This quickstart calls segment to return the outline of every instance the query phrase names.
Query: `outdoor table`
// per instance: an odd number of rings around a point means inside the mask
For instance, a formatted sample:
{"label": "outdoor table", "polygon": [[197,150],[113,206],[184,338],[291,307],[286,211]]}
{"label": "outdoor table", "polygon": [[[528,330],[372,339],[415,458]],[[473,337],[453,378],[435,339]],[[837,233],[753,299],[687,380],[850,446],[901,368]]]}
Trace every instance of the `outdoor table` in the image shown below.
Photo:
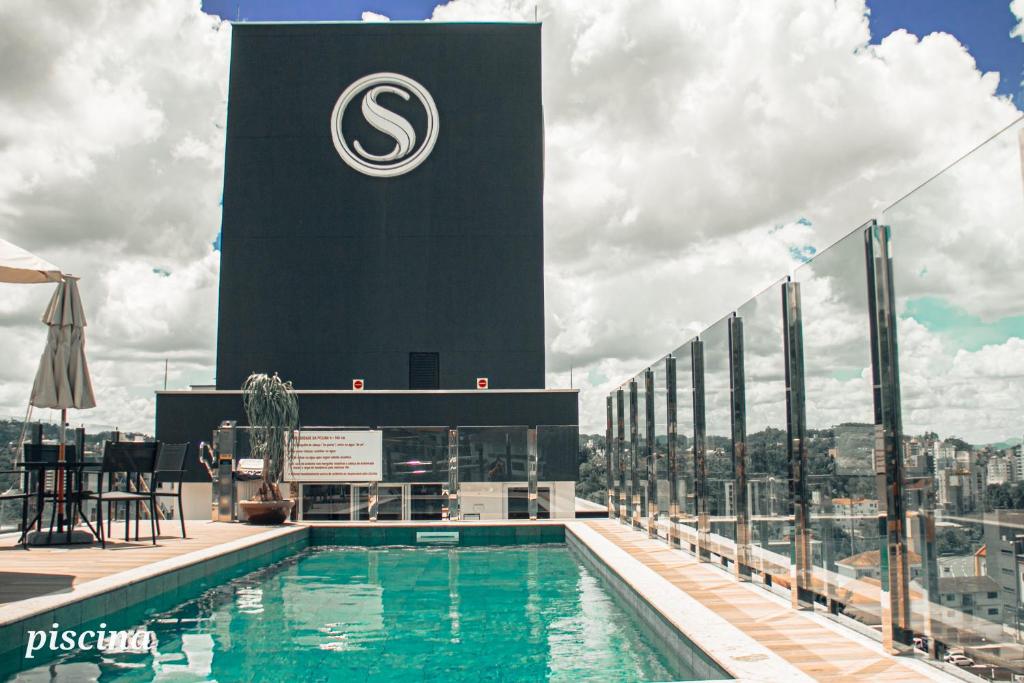
{"label": "outdoor table", "polygon": [[[66,532],[58,527],[57,533],[65,533],[66,537],[65,544],[82,544],[72,542],[72,533],[79,517],[86,523],[95,538],[98,534],[84,514],[81,507],[81,498],[85,475],[89,471],[101,472],[102,462],[79,460],[74,462],[40,461],[20,461],[15,464],[29,472],[37,472],[36,498],[37,508],[34,518],[23,529],[24,539],[27,544],[27,536],[32,526],[38,523],[38,532],[42,533],[42,518],[46,493],[46,472],[55,471],[54,484],[57,484],[56,471],[64,470],[64,508],[63,523],[67,524]],[[52,517],[46,543],[49,544],[54,532]]]}

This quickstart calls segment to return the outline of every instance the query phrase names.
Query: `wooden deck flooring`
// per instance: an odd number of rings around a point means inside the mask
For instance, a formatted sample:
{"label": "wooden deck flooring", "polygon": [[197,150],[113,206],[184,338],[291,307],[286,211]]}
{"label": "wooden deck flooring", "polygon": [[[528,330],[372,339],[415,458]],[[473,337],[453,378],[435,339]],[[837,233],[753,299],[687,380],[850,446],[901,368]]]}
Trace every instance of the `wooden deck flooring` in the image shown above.
{"label": "wooden deck flooring", "polygon": [[0,537],[0,606],[17,601],[47,595],[69,592],[72,586],[152,563],[267,531],[266,527],[203,521],[188,521],[186,530],[190,537],[181,540],[178,522],[162,522],[162,535],[158,536],[156,547],[151,543],[145,522],[140,528],[140,540],[125,542],[123,538],[123,523],[113,528],[113,538],[109,539],[105,550],[98,543],[91,546],[33,547],[27,552],[16,544],[16,536]]}
{"label": "wooden deck flooring", "polygon": [[860,642],[857,636],[845,637],[841,627],[830,628],[811,616],[794,610],[760,589],[739,582],[722,570],[698,562],[687,554],[669,549],[663,542],[653,540],[614,521],[606,520],[585,520],[587,525],[652,570],[794,666],[818,681],[898,681],[955,680],[941,672],[919,662],[910,662],[884,654],[881,650]]}

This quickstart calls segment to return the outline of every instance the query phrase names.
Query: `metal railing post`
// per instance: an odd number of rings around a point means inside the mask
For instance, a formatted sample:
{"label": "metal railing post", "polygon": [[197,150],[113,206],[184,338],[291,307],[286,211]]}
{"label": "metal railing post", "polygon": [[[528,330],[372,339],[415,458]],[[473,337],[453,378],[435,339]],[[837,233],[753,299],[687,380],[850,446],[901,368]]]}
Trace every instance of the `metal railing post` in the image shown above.
{"label": "metal railing post", "polygon": [[670,354],[665,361],[665,380],[667,408],[667,460],[669,495],[669,507],[668,512],[669,522],[668,541],[670,546],[678,540],[677,536],[680,513],[680,504],[678,496],[678,470],[677,435],[678,427],[676,381],[676,358]]}
{"label": "metal railing post", "polygon": [[610,393],[606,398],[606,429],[605,452],[606,478],[606,502],[608,517],[613,519],[617,514],[617,496],[614,488],[613,463],[614,465],[613,452],[613,398]]}
{"label": "metal railing post", "polygon": [[883,647],[894,653],[909,648],[913,636],[910,621],[909,578],[904,507],[901,415],[895,304],[889,227],[871,221],[864,232],[868,282],[868,300],[871,316],[872,366],[875,421],[875,444],[874,461],[879,504],[879,535],[881,539],[881,581],[882,637]]}
{"label": "metal railing post", "polygon": [[538,471],[537,428],[534,426],[528,428],[527,435],[527,459],[528,493],[528,514],[530,520],[536,521],[538,517]]}
{"label": "metal railing post", "polygon": [[459,483],[459,441],[457,428],[450,428],[448,431],[448,516],[449,520],[458,520],[460,516]]}
{"label": "metal railing post", "polygon": [[626,486],[625,443],[624,415],[625,411],[625,399],[623,390],[619,388],[616,392],[617,430],[616,445],[617,475],[617,511],[620,522],[624,522],[627,518]]}
{"label": "metal railing post", "polygon": [[734,485],[734,507],[736,519],[736,560],[734,564],[734,574],[738,579],[749,581],[751,576],[751,560],[750,556],[751,532],[749,517],[746,472],[746,421],[743,323],[741,318],[734,314],[728,321],[728,329],[730,364],[730,403]]}
{"label": "metal railing post", "polygon": [[788,281],[782,284],[783,339],[784,345],[787,415],[787,453],[790,469],[789,493],[793,516],[792,520],[790,552],[791,566],[791,600],[793,608],[811,610],[814,606],[810,549],[810,493],[808,489],[808,456],[806,440],[806,399],[804,377],[802,326],[802,314],[799,283]]}
{"label": "metal railing post", "polygon": [[710,531],[710,522],[708,508],[706,477],[707,473],[706,458],[706,425],[703,341],[699,338],[692,341],[691,350],[693,405],[693,430],[695,514],[697,518],[697,542],[696,555],[699,561],[710,561],[709,539]]}
{"label": "metal railing post", "polygon": [[658,458],[656,454],[655,439],[656,432],[655,417],[654,372],[649,368],[644,372],[645,392],[646,436],[647,488],[647,528],[649,537],[656,537],[659,511],[657,496],[657,484]]}
{"label": "metal railing post", "polygon": [[630,522],[633,527],[639,528],[641,521],[641,497],[639,483],[639,462],[640,455],[638,445],[639,438],[638,423],[638,387],[635,379],[629,382],[630,438],[630,488],[629,492],[630,510]]}

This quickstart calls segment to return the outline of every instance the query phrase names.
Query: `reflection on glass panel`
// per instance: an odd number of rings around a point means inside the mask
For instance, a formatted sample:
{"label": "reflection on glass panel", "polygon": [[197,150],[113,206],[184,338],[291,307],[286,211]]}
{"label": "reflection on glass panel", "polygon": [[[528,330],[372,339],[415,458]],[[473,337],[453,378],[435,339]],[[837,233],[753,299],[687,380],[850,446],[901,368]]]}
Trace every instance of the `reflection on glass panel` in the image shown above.
{"label": "reflection on glass panel", "polygon": [[653,379],[655,429],[654,430],[655,438],[653,447],[655,475],[657,491],[655,499],[659,513],[659,518],[663,518],[667,515],[669,507],[668,472],[667,464],[668,444],[668,426],[667,421],[668,407],[665,378],[665,358],[652,365]]}
{"label": "reflection on glass panel", "polygon": [[302,492],[302,511],[304,520],[351,520],[351,486],[347,484],[304,484]]}
{"label": "reflection on glass panel", "polygon": [[719,321],[700,335],[704,345],[707,469],[707,482],[708,508],[711,524],[711,551],[731,560],[735,557],[736,522],[732,434],[728,318]]}
{"label": "reflection on glass panel", "polygon": [[397,482],[447,482],[448,439],[447,428],[439,427],[386,427],[382,429],[383,463],[383,480]]}
{"label": "reflection on glass panel", "polygon": [[745,390],[747,480],[749,517],[751,522],[752,564],[763,575],[788,579],[790,571],[790,535],[792,531],[792,512],[789,493],[790,477],[787,446],[787,421],[782,306],[782,286],[785,280],[779,280],[738,309],[737,314],[743,325]]}
{"label": "reflection on glass panel", "polygon": [[538,481],[554,481],[563,480],[564,475],[554,465],[565,463],[574,463],[580,458],[579,439],[579,430],[576,426],[556,425],[537,425],[538,477]]}
{"label": "reflection on glass panel", "polygon": [[636,473],[640,499],[640,515],[645,518],[647,514],[647,483],[648,479],[647,436],[646,384],[645,373],[641,372],[634,378],[637,388],[637,441],[635,457],[636,461]]}
{"label": "reflection on glass panel", "polygon": [[795,279],[801,287],[807,424],[808,488],[811,501],[810,532],[814,590],[834,599],[846,615],[874,627],[880,624],[881,542],[879,531],[879,503],[874,472],[874,425],[870,341],[870,320],[863,230],[858,229],[796,270]]}
{"label": "reflection on glass panel", "polygon": [[495,482],[514,481],[525,482],[527,478],[527,429],[524,425],[511,427],[463,427],[458,429],[459,447],[459,482]]}
{"label": "reflection on glass panel", "polygon": [[409,519],[414,520],[442,520],[446,502],[442,484],[410,484],[409,489]]}
{"label": "reflection on glass panel", "polygon": [[884,220],[892,229],[902,411],[904,484],[911,568],[912,627],[916,633],[936,640],[941,648],[962,647],[971,658],[1024,674],[1024,603],[1024,461],[1021,450],[1024,422],[1024,183],[1021,172],[1023,123],[1019,121],[885,211]]}

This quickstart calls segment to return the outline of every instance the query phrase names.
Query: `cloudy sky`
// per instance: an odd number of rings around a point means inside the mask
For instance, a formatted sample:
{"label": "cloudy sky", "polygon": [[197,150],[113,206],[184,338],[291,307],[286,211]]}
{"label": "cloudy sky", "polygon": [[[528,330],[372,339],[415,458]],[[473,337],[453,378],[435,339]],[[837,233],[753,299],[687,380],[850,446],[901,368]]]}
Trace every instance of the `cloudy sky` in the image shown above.
{"label": "cloudy sky", "polygon": [[[605,393],[737,306],[892,203],[944,166],[1020,116],[1012,98],[1020,89],[1020,71],[994,72],[1004,58],[985,47],[983,67],[954,34],[890,30],[873,32],[865,1],[619,0],[456,0],[429,12],[434,21],[533,19],[535,8],[544,24],[544,86],[546,125],[546,284],[549,387],[580,387],[582,430],[602,432]],[[99,406],[72,419],[91,425],[152,430],[155,389],[163,387],[165,358],[169,360],[168,388],[213,381],[219,255],[213,245],[219,228],[230,25],[189,1],[53,2],[0,4],[0,235],[79,275],[89,318],[88,347]],[[931,327],[910,315],[904,324],[934,331],[932,368],[1001,367],[1000,353],[1018,362],[1024,347],[1005,321],[1022,311],[931,300],[923,291],[915,304],[933,317]],[[22,416],[45,334],[39,318],[51,290],[48,286],[0,287],[0,417]],[[957,316],[974,315],[1002,331],[968,349],[938,328]],[[1024,0],[999,4],[1008,26],[992,39],[1020,49],[1013,18],[1024,16]],[[977,431],[974,438],[997,440],[1020,432],[997,424]],[[1019,380],[998,396],[1019,405]],[[968,436],[969,420],[948,427]],[[935,306],[953,306],[936,323]],[[836,375],[837,383],[862,380]]]}

